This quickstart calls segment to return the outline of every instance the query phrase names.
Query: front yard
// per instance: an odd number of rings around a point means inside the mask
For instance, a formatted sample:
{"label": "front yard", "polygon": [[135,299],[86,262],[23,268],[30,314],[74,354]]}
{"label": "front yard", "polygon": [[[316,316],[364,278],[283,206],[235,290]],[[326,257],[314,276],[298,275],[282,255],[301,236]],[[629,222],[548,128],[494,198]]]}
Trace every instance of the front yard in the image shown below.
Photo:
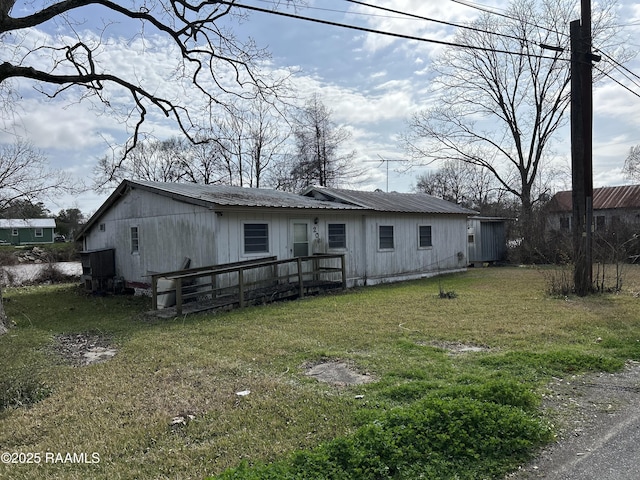
{"label": "front yard", "polygon": [[[640,270],[629,269],[621,294],[553,298],[545,293],[547,275],[534,268],[495,268],[422,281],[365,288],[339,294],[212,315],[203,314],[168,320],[148,319],[149,299],[123,296],[93,297],[70,285],[10,289],[5,292],[7,314],[18,325],[0,340],[0,410],[0,452],[11,455],[0,468],[0,478],[25,479],[143,478],[200,479],[215,475],[231,478],[389,478],[413,478],[422,472],[426,478],[500,478],[553,438],[554,429],[538,405],[550,379],[582,372],[621,369],[627,359],[640,360],[640,319],[637,314]],[[343,374],[321,379],[314,367],[339,364]],[[440,298],[440,291],[456,292],[448,298]]]}

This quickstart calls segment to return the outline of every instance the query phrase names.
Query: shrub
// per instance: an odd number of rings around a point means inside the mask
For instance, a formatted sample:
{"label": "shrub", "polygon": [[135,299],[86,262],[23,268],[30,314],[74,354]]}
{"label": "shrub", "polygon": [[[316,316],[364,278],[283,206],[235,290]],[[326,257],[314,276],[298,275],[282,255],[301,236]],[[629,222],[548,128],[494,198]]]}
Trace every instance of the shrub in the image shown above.
{"label": "shrub", "polygon": [[247,462],[216,477],[224,480],[305,479],[348,479],[369,480],[390,478],[399,479],[427,478],[438,479],[471,479],[502,475],[527,458],[535,448],[550,440],[552,432],[540,419],[526,410],[536,403],[535,396],[523,386],[507,382],[494,382],[482,386],[459,387],[431,394],[407,407],[398,407],[390,410],[357,430],[352,436],[339,438],[322,445],[311,451],[296,452],[290,459],[267,465],[248,466]]}

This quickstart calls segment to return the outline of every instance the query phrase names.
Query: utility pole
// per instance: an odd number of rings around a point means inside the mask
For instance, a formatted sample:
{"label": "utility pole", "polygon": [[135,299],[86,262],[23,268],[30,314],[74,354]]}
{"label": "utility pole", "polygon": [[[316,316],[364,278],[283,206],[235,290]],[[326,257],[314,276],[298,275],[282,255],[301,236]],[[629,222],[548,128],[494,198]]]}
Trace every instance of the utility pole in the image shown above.
{"label": "utility pole", "polygon": [[593,115],[592,94],[592,62],[600,59],[591,53],[591,0],[581,0],[581,20],[572,21],[570,25],[571,45],[571,138],[573,223],[574,257],[574,282],[576,293],[581,296],[587,295],[592,290],[592,240],[593,216],[592,134],[592,119]]}

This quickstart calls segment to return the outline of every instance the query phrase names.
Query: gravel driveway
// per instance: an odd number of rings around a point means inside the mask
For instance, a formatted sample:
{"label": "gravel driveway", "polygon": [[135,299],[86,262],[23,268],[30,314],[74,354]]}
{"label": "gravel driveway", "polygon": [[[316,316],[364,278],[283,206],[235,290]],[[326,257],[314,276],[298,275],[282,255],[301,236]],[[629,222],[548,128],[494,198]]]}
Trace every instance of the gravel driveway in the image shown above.
{"label": "gravel driveway", "polygon": [[622,372],[614,374],[603,373],[575,376],[565,379],[555,379],[549,386],[549,391],[544,400],[544,406],[552,412],[560,432],[557,441],[542,452],[535,460],[506,478],[521,480],[542,479],[565,480],[637,480],[640,476],[640,363],[629,361]]}

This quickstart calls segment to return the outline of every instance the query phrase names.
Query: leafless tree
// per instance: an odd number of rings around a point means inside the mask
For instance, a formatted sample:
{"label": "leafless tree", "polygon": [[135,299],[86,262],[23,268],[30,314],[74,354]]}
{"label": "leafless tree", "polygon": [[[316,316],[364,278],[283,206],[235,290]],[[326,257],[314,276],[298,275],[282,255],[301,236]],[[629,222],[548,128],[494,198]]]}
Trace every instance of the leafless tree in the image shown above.
{"label": "leafless tree", "polygon": [[480,209],[492,200],[497,198],[498,190],[493,177],[480,167],[462,161],[448,160],[438,170],[419,176],[415,187],[415,191],[426,193],[471,208]]}
{"label": "leafless tree", "polygon": [[[294,145],[290,160],[293,168],[287,173],[291,180],[286,188],[292,190],[297,190],[309,185],[330,186],[336,186],[347,183],[352,180],[357,173],[353,163],[355,156],[355,151],[344,151],[345,143],[350,139],[350,132],[345,128],[336,124],[331,118],[331,111],[323,104],[318,95],[314,94],[303,106],[295,120],[293,129]],[[280,182],[284,185],[288,182]]]}
{"label": "leafless tree", "polygon": [[623,168],[623,172],[626,177],[627,178],[634,181],[640,181],[640,145],[637,145],[630,148],[629,153],[627,157]]}
{"label": "leafless tree", "polygon": [[[207,115],[214,119],[222,111],[232,111],[237,100],[259,97],[269,101],[278,96],[287,77],[271,78],[260,72],[259,64],[267,55],[266,51],[257,47],[251,39],[244,41],[236,37],[230,27],[230,21],[244,18],[244,12],[235,6],[236,0],[203,2],[186,0],[133,1],[129,2],[105,0],[66,0],[22,3],[20,11],[14,11],[15,0],[0,0],[0,36],[4,53],[0,69],[0,86],[5,102],[19,80],[26,80],[48,99],[74,94],[71,101],[92,101],[104,111],[118,115],[131,126],[131,136],[121,158],[133,149],[143,133],[143,125],[151,116],[171,118],[186,137],[193,141],[202,127],[200,118]],[[176,52],[172,78],[166,79],[178,88],[190,89],[188,94],[176,95],[159,88],[157,83],[135,73],[128,74],[109,62],[107,34],[109,28],[121,22],[135,27],[130,39],[149,45],[163,39],[165,48]],[[105,24],[101,33],[82,27],[87,18],[95,17],[98,8]],[[34,30],[46,24],[55,25],[60,33],[53,35],[33,35]],[[108,163],[115,172],[120,163],[114,160]],[[194,91],[200,96],[197,101],[190,97]],[[287,0],[287,3],[296,4],[299,0]],[[123,102],[123,94],[130,100]]]}
{"label": "leafless tree", "polygon": [[[73,191],[72,184],[68,175],[62,171],[49,169],[46,157],[28,142],[22,140],[18,140],[13,144],[0,145],[0,211],[5,209],[17,201],[26,201],[33,202],[47,198],[52,198],[62,193]],[[0,335],[7,331],[7,319],[5,314],[0,290]]]}
{"label": "leafless tree", "polygon": [[70,176],[63,171],[49,168],[47,159],[43,153],[33,147],[31,143],[18,139],[15,143],[0,145],[0,211],[6,208],[13,202],[20,200],[27,200],[33,203],[48,198],[54,198],[60,194],[74,191]]}
{"label": "leafless tree", "polygon": [[[410,122],[409,131],[404,138],[406,147],[416,161],[425,162],[457,160],[481,167],[491,173],[504,189],[519,199],[521,206],[521,224],[534,226],[530,219],[541,192],[535,190],[542,167],[551,156],[549,149],[555,134],[566,122],[570,96],[569,23],[579,17],[574,0],[514,0],[503,15],[484,14],[471,24],[472,30],[461,30],[454,41],[470,48],[449,48],[434,64],[434,106],[415,115]],[[615,46],[612,41],[618,29],[614,27],[614,10],[610,3],[605,2],[594,9],[594,45],[602,49],[610,46],[615,50],[609,54],[621,61],[627,58],[622,46]],[[562,48],[563,52],[545,49],[544,45]],[[529,235],[525,227],[523,243],[527,243]],[[604,62],[598,68],[606,70]]]}

